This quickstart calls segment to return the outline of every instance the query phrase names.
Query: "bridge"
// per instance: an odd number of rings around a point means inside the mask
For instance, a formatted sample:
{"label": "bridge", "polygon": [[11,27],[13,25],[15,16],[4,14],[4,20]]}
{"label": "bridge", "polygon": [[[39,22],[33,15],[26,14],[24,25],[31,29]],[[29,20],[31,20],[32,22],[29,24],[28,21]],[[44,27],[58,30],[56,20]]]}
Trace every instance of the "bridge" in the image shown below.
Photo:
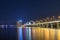
{"label": "bridge", "polygon": [[[19,40],[60,40],[60,20],[56,21],[53,21],[40,23],[34,24],[27,24],[23,26],[25,27],[17,27],[21,29],[17,29],[19,30],[18,33],[20,34],[17,34],[22,36],[19,36]],[[19,33],[19,31],[20,31],[20,32]],[[21,39],[21,37],[22,37],[22,38]]]}
{"label": "bridge", "polygon": [[[22,25],[18,25],[18,27],[15,26],[17,25],[0,25],[0,36],[1,40],[60,40],[60,20],[58,21],[53,21],[40,23],[34,24],[30,24]],[[21,24],[21,23],[20,22],[20,24]]]}

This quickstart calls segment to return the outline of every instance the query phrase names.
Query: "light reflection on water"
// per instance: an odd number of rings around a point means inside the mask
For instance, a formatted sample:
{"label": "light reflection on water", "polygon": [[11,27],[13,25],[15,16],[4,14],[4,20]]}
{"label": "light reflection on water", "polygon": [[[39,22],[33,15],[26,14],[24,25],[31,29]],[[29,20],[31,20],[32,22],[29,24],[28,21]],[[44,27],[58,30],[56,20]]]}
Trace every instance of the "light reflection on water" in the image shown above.
{"label": "light reflection on water", "polygon": [[[19,37],[19,40],[31,40],[31,27],[22,28],[22,27],[20,27],[18,28],[18,37]],[[26,35],[25,37],[24,35]],[[23,33],[24,32],[24,33]],[[23,36],[24,36],[24,37]]]}
{"label": "light reflection on water", "polygon": [[19,27],[18,30],[18,38],[19,40],[23,40],[22,28],[23,27]]}
{"label": "light reflection on water", "polygon": [[0,40],[17,40],[17,28],[14,27],[16,26],[12,27],[9,26],[5,27],[7,26],[2,27],[1,25],[0,30]]}

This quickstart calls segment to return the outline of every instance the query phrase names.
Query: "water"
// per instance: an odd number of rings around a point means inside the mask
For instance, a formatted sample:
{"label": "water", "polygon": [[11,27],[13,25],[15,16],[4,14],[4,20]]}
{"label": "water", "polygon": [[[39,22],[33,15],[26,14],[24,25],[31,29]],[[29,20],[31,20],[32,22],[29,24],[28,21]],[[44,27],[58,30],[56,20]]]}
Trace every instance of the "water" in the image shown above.
{"label": "water", "polygon": [[22,28],[23,27],[19,27],[18,30],[18,40],[23,40]]}
{"label": "water", "polygon": [[29,27],[29,40],[31,40],[31,27]]}
{"label": "water", "polygon": [[0,40],[17,40],[17,36],[18,38],[17,33],[17,28],[8,26],[6,29],[6,26],[2,27],[0,27]]}

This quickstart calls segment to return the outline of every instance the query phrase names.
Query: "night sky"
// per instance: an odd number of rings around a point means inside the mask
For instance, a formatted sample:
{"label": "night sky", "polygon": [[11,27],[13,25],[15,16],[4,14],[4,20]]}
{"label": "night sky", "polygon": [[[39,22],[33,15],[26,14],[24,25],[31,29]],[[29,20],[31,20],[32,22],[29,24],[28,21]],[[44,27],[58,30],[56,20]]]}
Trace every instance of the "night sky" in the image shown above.
{"label": "night sky", "polygon": [[60,1],[54,0],[55,1],[51,0],[0,0],[0,24],[14,24],[17,20],[22,19],[24,21],[29,20],[33,20],[43,18],[49,17],[54,15],[55,16],[60,15]]}

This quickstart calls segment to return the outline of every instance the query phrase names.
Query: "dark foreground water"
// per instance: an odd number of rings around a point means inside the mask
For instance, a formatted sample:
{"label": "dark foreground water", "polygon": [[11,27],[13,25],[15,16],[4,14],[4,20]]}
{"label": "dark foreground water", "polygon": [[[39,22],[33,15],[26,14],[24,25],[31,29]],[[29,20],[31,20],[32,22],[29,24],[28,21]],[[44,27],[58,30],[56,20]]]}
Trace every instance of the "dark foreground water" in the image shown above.
{"label": "dark foreground water", "polygon": [[9,28],[3,27],[5,28],[0,27],[0,40],[18,40],[17,32],[17,28],[15,27],[7,27]]}

